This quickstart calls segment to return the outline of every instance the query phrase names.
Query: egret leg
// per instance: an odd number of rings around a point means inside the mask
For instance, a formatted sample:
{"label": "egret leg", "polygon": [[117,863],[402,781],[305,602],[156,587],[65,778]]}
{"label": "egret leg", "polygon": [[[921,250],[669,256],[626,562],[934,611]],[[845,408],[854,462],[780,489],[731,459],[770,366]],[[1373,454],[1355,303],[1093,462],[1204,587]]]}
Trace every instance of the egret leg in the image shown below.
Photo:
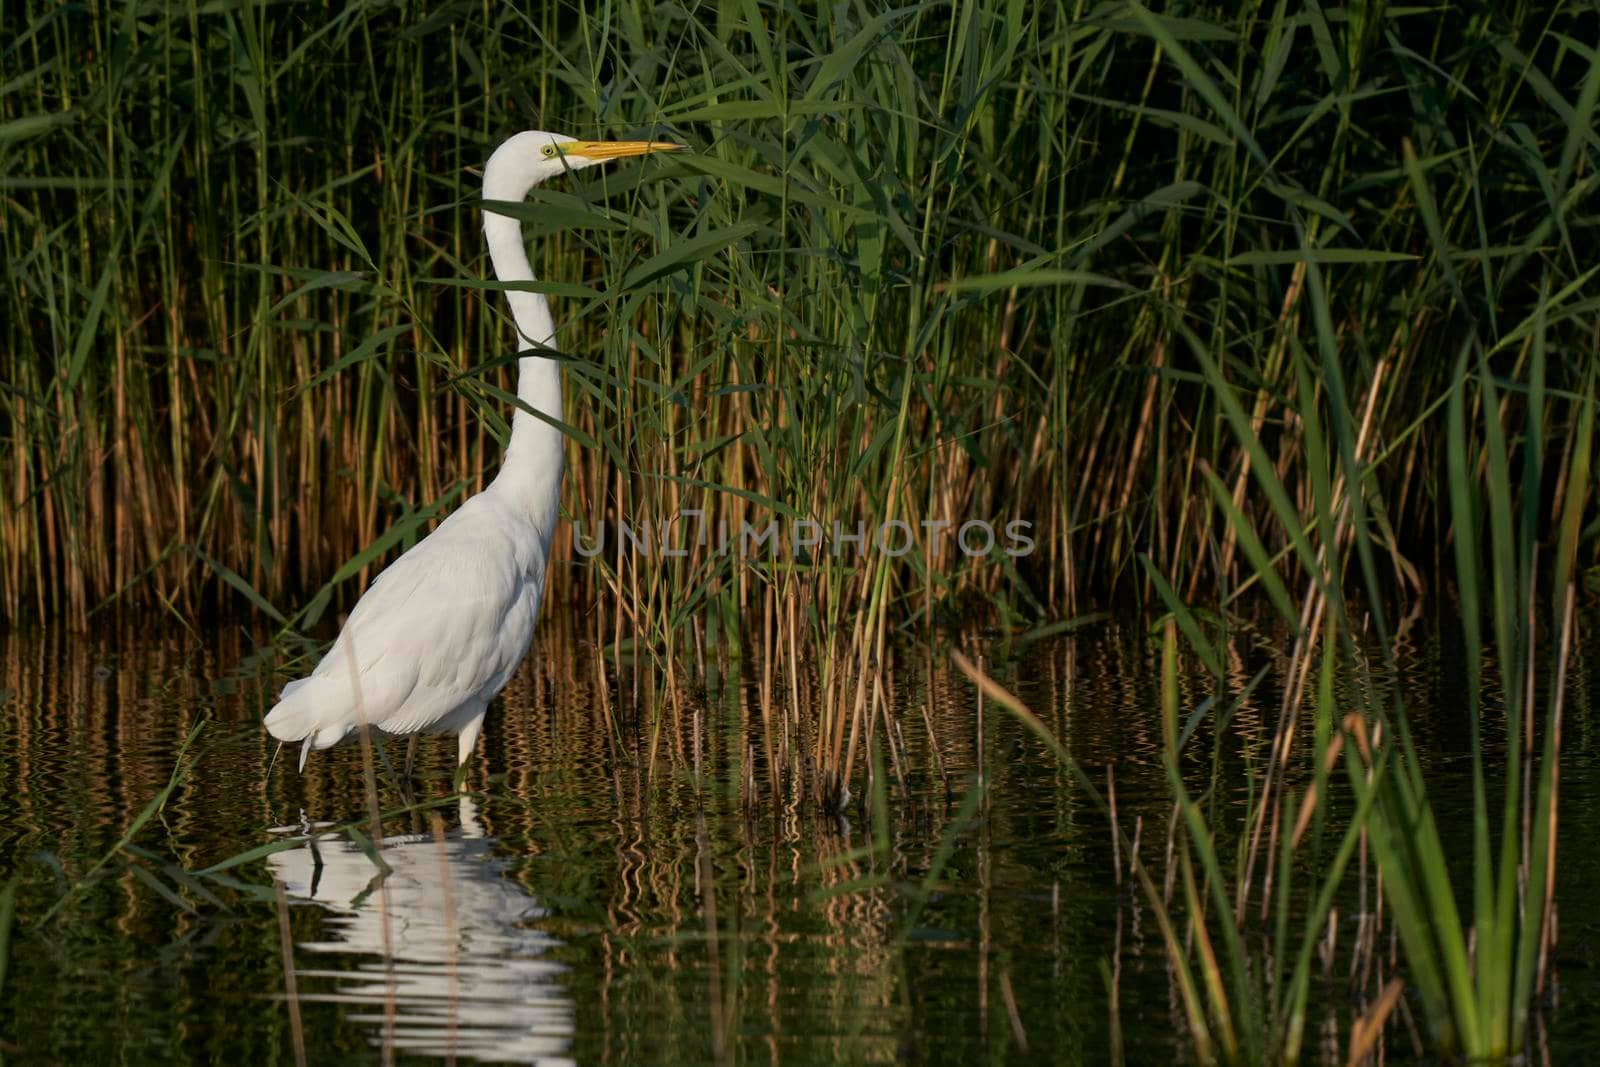
{"label": "egret leg", "polygon": [[483,725],[486,708],[482,708],[469,720],[464,724],[458,736],[458,766],[456,774],[456,788],[458,793],[466,792],[465,783],[465,768],[468,760],[472,754]]}
{"label": "egret leg", "polygon": [[403,774],[403,780],[407,782],[411,780],[415,757],[417,752],[420,734],[412,734],[409,738]]}

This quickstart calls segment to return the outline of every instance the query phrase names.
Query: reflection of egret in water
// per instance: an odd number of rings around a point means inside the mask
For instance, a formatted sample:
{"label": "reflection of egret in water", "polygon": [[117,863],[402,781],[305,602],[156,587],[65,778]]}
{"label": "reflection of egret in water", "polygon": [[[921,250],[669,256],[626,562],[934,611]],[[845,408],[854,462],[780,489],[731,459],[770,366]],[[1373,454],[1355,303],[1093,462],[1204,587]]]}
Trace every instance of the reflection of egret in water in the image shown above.
{"label": "reflection of egret in water", "polygon": [[[333,912],[326,925],[330,939],[300,944],[301,951],[365,956],[354,971],[295,968],[302,998],[374,1007],[378,1012],[351,1014],[352,1021],[377,1025],[373,1040],[407,1052],[499,1061],[555,1064],[572,1062],[565,1056],[573,1029],[572,1006],[557,978],[564,968],[546,957],[558,941],[528,923],[546,913],[505,872],[505,862],[494,855],[470,798],[460,798],[461,827],[439,839],[426,834],[387,838],[381,854],[393,872],[378,880],[375,865],[353,842],[338,834],[323,834],[303,848],[270,854],[268,862],[291,896],[312,901]],[[331,979],[339,983],[333,992],[306,992],[308,986]]]}

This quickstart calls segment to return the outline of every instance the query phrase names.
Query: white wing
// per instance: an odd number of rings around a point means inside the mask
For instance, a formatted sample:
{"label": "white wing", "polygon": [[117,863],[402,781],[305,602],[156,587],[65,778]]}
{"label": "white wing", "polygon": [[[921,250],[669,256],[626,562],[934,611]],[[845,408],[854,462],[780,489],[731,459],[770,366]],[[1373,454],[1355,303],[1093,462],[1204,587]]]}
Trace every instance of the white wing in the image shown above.
{"label": "white wing", "polygon": [[357,603],[336,642],[309,677],[288,684],[265,724],[279,740],[296,741],[316,735],[311,747],[329,748],[365,722],[390,734],[450,729],[452,712],[486,702],[502,688],[523,658],[531,639],[543,577],[544,558],[528,558],[530,540],[518,520],[495,502],[480,495],[471,499],[434,531],[382,572]]}

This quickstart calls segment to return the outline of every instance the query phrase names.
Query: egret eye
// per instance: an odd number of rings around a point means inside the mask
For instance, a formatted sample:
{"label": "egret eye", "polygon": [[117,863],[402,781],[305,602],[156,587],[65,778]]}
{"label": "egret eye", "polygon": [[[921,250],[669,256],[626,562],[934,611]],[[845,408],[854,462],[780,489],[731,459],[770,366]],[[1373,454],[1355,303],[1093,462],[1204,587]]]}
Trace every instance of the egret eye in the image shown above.
{"label": "egret eye", "polygon": [[557,151],[555,144],[547,144],[543,147],[542,152],[543,156],[548,159],[556,157]]}

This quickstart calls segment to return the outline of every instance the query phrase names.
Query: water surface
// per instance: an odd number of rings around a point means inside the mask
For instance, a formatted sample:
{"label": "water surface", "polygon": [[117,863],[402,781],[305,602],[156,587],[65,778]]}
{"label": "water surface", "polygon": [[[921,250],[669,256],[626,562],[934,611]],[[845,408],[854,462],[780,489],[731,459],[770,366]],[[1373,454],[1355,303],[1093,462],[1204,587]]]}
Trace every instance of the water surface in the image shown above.
{"label": "water surface", "polygon": [[[992,707],[980,710],[970,686],[941,662],[905,657],[894,678],[898,760],[879,746],[888,799],[880,824],[857,800],[841,818],[770,798],[754,691],[735,666],[687,694],[679,718],[665,720],[652,779],[649,717],[624,714],[612,727],[599,708],[627,708],[632,677],[578,649],[551,650],[529,664],[493,708],[464,799],[449,791],[453,740],[424,746],[421,798],[438,804],[367,824],[362,754],[353,746],[313,756],[302,778],[258,727],[280,679],[248,633],[231,627],[206,637],[149,629],[0,635],[0,877],[20,876],[18,923],[0,1002],[0,1055],[8,1062],[295,1062],[294,1002],[308,1062],[741,1063],[1107,1063],[1118,1031],[1129,1062],[1168,1064],[1189,1056],[1158,933],[1145,905],[1116,877],[1110,828],[1028,732]],[[1153,868],[1161,867],[1169,809],[1159,771],[1153,650],[1138,630],[1105,626],[991,665],[1097,775],[1114,772],[1121,818]],[[1560,998],[1541,1015],[1541,1056],[1582,1063],[1600,998],[1590,967],[1600,926],[1586,896],[1600,852],[1586,664],[1580,664],[1570,702],[1562,829]],[[1445,643],[1429,637],[1408,653],[1402,679],[1430,752],[1435,796],[1447,825],[1460,825],[1467,792]],[[1362,997],[1337,965],[1317,983],[1307,1059],[1341,1062],[1349,1019]],[[1223,742],[1230,768],[1262,755],[1278,705],[1267,684],[1240,710]],[[185,738],[202,722],[186,771],[163,807],[119,850],[123,834],[171,779]],[[247,848],[286,846],[210,879],[192,875]],[[1218,783],[1223,822],[1245,797],[1244,774]],[[1415,1058],[1400,1024],[1389,1032],[1388,1060]],[[1202,786],[1211,738],[1194,753]],[[1348,937],[1359,915],[1344,908],[1339,931]],[[405,802],[383,781],[385,809]]]}

